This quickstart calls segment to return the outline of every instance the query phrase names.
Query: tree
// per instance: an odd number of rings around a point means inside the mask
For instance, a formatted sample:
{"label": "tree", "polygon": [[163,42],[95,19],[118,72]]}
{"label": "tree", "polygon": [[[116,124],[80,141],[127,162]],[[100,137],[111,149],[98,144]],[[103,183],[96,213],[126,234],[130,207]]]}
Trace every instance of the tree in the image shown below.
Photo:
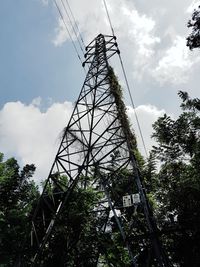
{"label": "tree", "polygon": [[182,102],[181,107],[183,111],[176,121],[166,114],[155,122],[153,126],[154,130],[153,136],[156,140],[158,145],[154,147],[153,151],[156,157],[161,163],[160,171],[156,174],[156,184],[154,188],[157,202],[157,214],[162,232],[167,234],[165,237],[165,244],[174,262],[180,266],[200,266],[200,260],[199,250],[200,244],[200,231],[199,227],[200,223],[200,174],[199,170],[200,162],[200,100],[197,98],[191,100],[186,92],[178,92]]}
{"label": "tree", "polygon": [[[102,172],[96,166],[95,177],[91,176],[87,177],[81,176],[79,182],[70,195],[70,199],[69,204],[64,206],[52,233],[39,260],[41,267],[66,266],[96,266],[98,260],[104,262],[102,266],[106,266],[127,267],[131,266],[130,258],[127,249],[124,249],[124,241],[120,233],[114,216],[110,217],[110,209],[108,205],[106,212],[100,214],[97,210],[97,202],[104,201],[105,196],[99,187],[101,185],[96,182],[95,187],[93,182],[98,176],[107,177],[107,174]],[[147,233],[143,211],[141,205],[136,208],[134,207],[124,208],[122,201],[124,195],[132,193],[137,190],[133,182],[133,176],[129,169],[124,168],[116,172],[114,176],[110,178],[110,182],[107,191],[120,212],[119,219],[127,233],[127,237],[130,241],[131,248],[135,255],[141,254],[141,251],[147,254],[148,262],[152,261],[152,250]],[[60,196],[56,183],[49,192],[45,195],[46,201],[51,202],[52,198],[52,193],[54,193],[54,202],[56,202]],[[114,170],[118,169],[118,159],[120,151],[116,151],[111,156],[110,168]],[[67,183],[67,176],[56,176],[57,180]],[[144,164],[141,155],[137,152],[138,161],[141,166]],[[141,257],[137,260],[144,266],[146,259]],[[85,188],[85,181],[87,181],[87,188]],[[104,228],[108,220],[109,222],[106,228]],[[46,212],[45,216],[49,216]]]}
{"label": "tree", "polygon": [[48,267],[59,266],[94,266],[97,258],[98,241],[98,237],[96,234],[96,227],[98,226],[96,221],[95,214],[91,212],[91,205],[96,201],[98,197],[95,191],[91,189],[84,189],[77,187],[72,193],[70,199],[70,204],[64,208],[62,213],[59,218],[57,222],[52,235],[48,242],[45,250],[42,256],[42,261],[40,262],[40,266]]}
{"label": "tree", "polygon": [[0,153],[0,260],[1,266],[7,266],[5,267],[13,266],[16,259],[20,254],[22,248],[22,244],[26,237],[26,233],[29,228],[29,215],[36,200],[39,194],[38,190],[33,181],[30,180],[35,170],[35,165],[25,165],[21,171],[16,159],[12,158],[5,161],[3,159],[3,155],[4,154]]}
{"label": "tree", "polygon": [[188,25],[186,25],[190,28],[192,28],[192,32],[191,33],[187,38],[187,45],[191,50],[195,48],[200,48],[200,5],[197,10],[195,9],[192,15],[192,16],[191,20],[188,21]]}
{"label": "tree", "polygon": [[[94,177],[87,177],[83,176],[73,191],[70,196],[70,203],[64,207],[62,213],[59,217],[52,234],[41,256],[40,267],[67,266],[84,266],[96,266],[97,262],[99,259],[104,262],[108,260],[110,265],[118,267],[123,266],[130,266],[130,259],[126,250],[124,250],[124,244],[113,216],[111,220],[109,230],[103,230],[109,214],[110,208],[107,206],[107,213],[99,215],[95,208],[104,195],[99,189],[98,183],[96,184],[97,188],[92,186]],[[117,201],[119,201],[119,194],[123,195],[119,188],[118,189],[116,195],[112,197]],[[67,180],[67,176],[57,177],[57,179]],[[59,194],[54,194],[54,201],[57,201],[57,196],[59,199]],[[51,192],[49,191],[47,198],[51,199]],[[85,189],[85,180],[87,180],[88,185]],[[129,175],[126,170],[125,176]],[[126,184],[128,182],[126,178],[125,180]],[[122,202],[122,197],[120,197],[120,201]],[[56,184],[54,189],[57,190]],[[102,265],[106,267],[108,265]]]}

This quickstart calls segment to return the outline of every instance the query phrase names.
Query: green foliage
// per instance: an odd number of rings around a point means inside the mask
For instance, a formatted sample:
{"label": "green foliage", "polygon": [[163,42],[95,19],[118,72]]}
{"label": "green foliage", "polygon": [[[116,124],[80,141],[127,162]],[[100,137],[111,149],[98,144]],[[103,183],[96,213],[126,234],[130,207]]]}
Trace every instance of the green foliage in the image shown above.
{"label": "green foliage", "polygon": [[189,19],[188,26],[190,28],[192,28],[192,32],[191,33],[187,38],[187,45],[191,50],[195,48],[200,48],[200,5],[197,10],[195,9],[192,15],[192,17],[190,21]]}
{"label": "green foliage", "polygon": [[95,212],[92,212],[94,205],[98,200],[101,196],[96,193],[92,188],[83,189],[82,187],[77,186],[73,191],[70,196],[70,200],[68,204],[63,210],[57,222],[53,233],[47,245],[42,258],[41,266],[45,267],[62,266],[94,266],[96,260],[99,243],[97,232],[97,228],[98,226],[96,217]]}
{"label": "green foliage", "polygon": [[[44,267],[57,266],[96,266],[96,262],[98,258],[102,261],[102,266],[123,266],[127,267],[131,266],[130,257],[128,250],[119,230],[117,223],[114,216],[110,218],[106,230],[102,230],[108,218],[110,208],[107,208],[106,214],[102,213],[100,218],[94,210],[95,205],[105,197],[103,193],[90,186],[95,178],[81,176],[76,188],[70,193],[70,200],[64,208],[57,222],[54,230],[44,252],[40,266]],[[131,241],[132,250],[136,256],[142,249],[151,247],[149,243],[144,241],[147,230],[143,213],[142,205],[138,205],[137,210],[135,207],[123,208],[122,197],[126,194],[138,193],[135,183],[133,175],[127,168],[114,172],[114,176],[102,172],[93,170],[96,175],[95,180],[98,174],[103,179],[109,175],[109,183],[107,186],[107,191],[115,205],[120,210],[121,214],[118,218]],[[115,170],[118,168],[117,161],[120,151],[115,151],[111,156],[111,170]],[[142,235],[141,246],[138,240],[134,237],[138,235]],[[144,162],[139,152],[137,156],[143,166]],[[84,187],[86,179],[88,186]],[[49,191],[49,197],[52,197]]]}
{"label": "green foliage", "polygon": [[130,129],[130,125],[128,117],[126,113],[126,107],[123,101],[122,90],[122,89],[118,82],[117,78],[114,73],[113,69],[110,66],[109,68],[109,72],[110,86],[110,90],[115,99],[116,106],[117,106],[118,113],[118,117],[121,125],[122,125],[125,132],[126,137],[128,137],[131,142],[130,143],[131,147],[130,149],[132,150],[137,149],[137,143],[136,138],[132,131]]}
{"label": "green foliage", "polygon": [[199,140],[200,120],[199,116],[200,106],[200,99],[194,99],[192,100],[188,98],[187,94],[181,92],[178,94],[182,97],[183,102],[181,106],[184,111],[177,120],[173,120],[166,114],[162,117],[158,119],[153,126],[155,132],[154,132],[153,136],[160,145],[159,147],[154,147],[154,151],[161,160],[170,162],[179,161],[189,161],[194,163],[195,160],[198,165],[199,159]]}
{"label": "green foliage", "polygon": [[35,169],[34,165],[26,165],[21,171],[17,162],[13,157],[3,162],[3,155],[1,152],[0,157],[0,263],[4,264],[4,266],[13,266],[17,256],[20,254],[22,242],[26,236],[26,232],[29,227],[28,220],[29,222],[29,214],[31,210],[37,196],[38,196],[38,192],[37,188],[34,184],[30,179],[34,173]]}
{"label": "green foliage", "polygon": [[[127,130],[126,135],[133,139],[131,147],[142,175],[148,199],[155,212],[159,226],[161,238],[168,255],[175,266],[200,266],[199,250],[200,242],[200,174],[199,170],[200,162],[200,102],[199,98],[191,99],[186,92],[178,92],[182,102],[181,107],[183,111],[176,120],[165,114],[153,124],[154,131],[153,136],[157,142],[149,158],[145,161],[137,149],[134,135],[131,134],[124,107],[121,102],[121,91],[115,76],[112,77],[111,86],[119,111],[119,119]],[[52,234],[44,249],[40,267],[63,266],[73,267],[96,266],[97,258],[101,259],[103,267],[112,266],[131,266],[129,254],[114,217],[109,218],[109,225],[105,230],[101,230],[108,218],[110,208],[107,208],[106,213],[97,218],[94,207],[105,196],[91,185],[100,176],[104,184],[104,179],[109,182],[104,185],[111,199],[120,214],[118,218],[124,230],[132,252],[137,256],[138,266],[156,266],[154,254],[148,233],[146,221],[144,215],[143,205],[131,206],[124,209],[122,201],[124,195],[138,193],[133,173],[126,168],[118,170],[118,158],[120,154],[120,149],[113,152],[109,168],[111,173],[97,172],[98,166],[92,170],[95,177],[81,176],[75,188],[70,194],[70,200],[64,208],[57,221]],[[0,263],[5,267],[13,266],[16,258],[22,251],[22,242],[26,237],[26,232],[30,232],[30,220],[32,211],[39,193],[31,179],[35,169],[34,165],[27,165],[20,171],[19,165],[15,159],[2,160],[4,155],[0,153]],[[54,201],[58,201],[61,196],[56,190],[60,188],[65,189],[68,182],[67,177],[54,174],[55,186],[46,186],[47,198],[51,199],[54,193]],[[159,171],[155,171],[158,159],[160,162]],[[25,253],[30,254],[27,246]]]}
{"label": "green foliage", "polygon": [[200,100],[196,98],[191,100],[186,92],[178,92],[182,102],[181,107],[183,111],[177,119],[175,120],[165,114],[155,122],[153,126],[154,130],[153,136],[159,144],[152,150],[157,159],[161,160],[161,164],[159,173],[154,175],[154,185],[155,195],[158,204],[156,212],[159,222],[161,228],[164,233],[168,233],[164,238],[165,245],[174,262],[180,266],[199,266],[200,262],[199,250],[200,240],[200,232],[199,228],[200,220],[200,174],[199,170],[200,162]]}

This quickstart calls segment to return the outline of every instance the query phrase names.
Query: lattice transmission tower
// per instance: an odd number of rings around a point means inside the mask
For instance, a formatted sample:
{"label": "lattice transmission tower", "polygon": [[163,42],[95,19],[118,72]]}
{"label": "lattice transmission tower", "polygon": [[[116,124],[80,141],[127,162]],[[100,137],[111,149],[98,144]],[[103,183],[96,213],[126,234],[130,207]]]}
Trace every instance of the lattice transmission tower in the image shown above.
{"label": "lattice transmission tower", "polygon": [[[157,228],[146,195],[135,155],[136,147],[135,137],[130,128],[124,105],[120,86],[109,63],[109,59],[119,52],[115,37],[100,34],[86,47],[85,64],[88,68],[86,78],[68,124],[63,131],[61,142],[42,194],[34,213],[32,221],[32,230],[30,235],[31,255],[24,253],[25,258],[30,258],[30,266],[43,266],[46,253],[52,251],[57,254],[61,261],[60,266],[168,266],[167,261],[157,235]],[[64,257],[61,252],[64,246]],[[63,235],[59,235],[61,227]]]}

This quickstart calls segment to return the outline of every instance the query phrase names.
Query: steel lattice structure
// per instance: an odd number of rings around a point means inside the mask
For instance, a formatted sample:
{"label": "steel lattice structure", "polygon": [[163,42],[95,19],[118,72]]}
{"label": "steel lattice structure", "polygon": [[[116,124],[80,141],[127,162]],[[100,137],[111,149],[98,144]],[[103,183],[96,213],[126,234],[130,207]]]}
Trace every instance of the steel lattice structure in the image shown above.
{"label": "steel lattice structure", "polygon": [[[137,266],[137,259],[140,252],[140,246],[138,249],[138,254],[135,256],[134,244],[139,243],[139,239],[151,245],[154,251],[153,255],[155,266],[168,266],[161,247],[157,237],[157,229],[146,196],[134,153],[136,147],[135,138],[131,131],[125,112],[125,107],[121,97],[120,87],[112,69],[109,64],[109,59],[119,52],[115,37],[100,34],[86,47],[86,60],[84,64],[89,67],[84,83],[67,127],[63,130],[62,140],[43,191],[32,219],[31,244],[33,256],[31,262],[31,266],[40,266],[43,251],[48,245],[57,223],[64,210],[69,206],[74,191],[78,188],[85,190],[92,188],[100,197],[95,200],[90,212],[95,214],[96,222],[95,230],[97,241],[99,235],[108,234],[112,237],[112,232],[113,220],[116,227],[115,231],[121,236],[122,244],[122,248],[129,256],[131,266]],[[127,190],[133,194],[138,193],[140,198],[140,209],[144,216],[145,230],[140,236],[134,236],[132,229],[133,222],[127,222],[122,218],[122,214],[125,209],[122,203],[122,197],[119,192],[115,192],[116,184],[120,192],[121,177],[120,173],[126,171],[133,186]],[[87,266],[104,266],[104,262],[109,266],[114,266],[109,260],[106,249],[95,249],[93,256],[93,264]],[[128,211],[133,210],[131,206]]]}

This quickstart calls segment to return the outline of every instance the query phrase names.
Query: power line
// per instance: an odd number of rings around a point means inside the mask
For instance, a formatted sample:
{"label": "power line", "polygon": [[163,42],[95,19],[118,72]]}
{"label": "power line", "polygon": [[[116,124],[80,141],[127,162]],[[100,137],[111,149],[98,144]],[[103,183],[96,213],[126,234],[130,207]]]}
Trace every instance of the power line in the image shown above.
{"label": "power line", "polygon": [[113,36],[115,36],[114,29],[112,25],[112,24],[108,10],[107,5],[105,0],[103,0],[104,5],[108,19],[110,26]]}
{"label": "power line", "polygon": [[79,35],[82,43],[85,49],[86,46],[83,39],[81,32],[77,23],[74,15],[71,8],[68,0],[66,0],[66,2],[72,17],[74,21],[74,23],[77,29]]}
{"label": "power line", "polygon": [[84,51],[85,45],[83,48],[81,43],[81,41],[80,43],[79,37],[74,27],[74,24],[73,24],[69,14],[65,5],[63,1],[64,0],[61,0],[61,2],[63,6],[65,12],[68,18],[73,31],[75,35],[78,42],[80,48],[84,56]]}
{"label": "power line", "polygon": [[77,48],[70,32],[68,28],[63,15],[56,0],[53,0],[56,6],[60,16],[61,20],[62,20],[65,27],[72,43],[78,57],[81,63],[81,66],[83,62],[82,61]]}
{"label": "power line", "polygon": [[[66,3],[68,7],[69,11],[69,12],[68,12],[63,0],[61,0],[61,2],[64,8],[66,14],[68,18],[71,25],[73,31],[76,37],[80,48],[84,56],[84,51],[82,46],[82,43],[84,47],[85,49],[85,45],[81,34],[77,23],[69,3],[68,0],[65,0]],[[128,80],[124,66],[121,55],[119,53],[119,58],[122,69],[123,74],[125,79],[125,81],[128,91],[131,101],[132,107],[133,107],[136,120],[144,149],[146,155],[148,158],[148,155],[141,128],[137,114],[135,107],[135,106],[131,92]],[[56,0],[54,0],[54,2],[56,6],[60,16],[71,40],[74,48],[81,63],[82,64],[83,63],[80,56],[77,48],[74,41],[69,29],[66,23],[63,15],[60,9]],[[114,29],[111,20],[106,2],[106,0],[103,0],[104,5],[108,19],[113,36],[115,36]],[[78,32],[78,35],[75,29],[74,25],[76,26],[76,28]],[[71,13],[72,19],[70,17],[69,13],[70,11],[70,15]],[[72,21],[73,18],[74,23],[75,24],[73,25]],[[79,37],[80,36],[81,41],[80,43]]]}
{"label": "power line", "polygon": [[139,121],[135,106],[132,95],[131,93],[129,84],[125,70],[123,62],[120,54],[119,53],[120,64],[121,62],[122,69],[126,84],[128,91],[131,101],[132,106],[134,110],[135,116],[139,131],[142,141],[144,149],[146,156],[147,158],[148,156],[148,155],[144,139],[142,132],[142,131]]}
{"label": "power line", "polygon": [[[133,107],[136,120],[141,138],[144,149],[147,158],[148,156],[148,155],[144,139],[142,132],[142,131],[137,114],[135,106],[131,92],[128,80],[124,66],[120,53],[118,54],[120,62],[122,69],[123,74],[125,79],[125,81],[128,91],[131,102],[132,107]],[[104,5],[106,12],[109,23],[113,36],[115,36],[114,30],[109,13],[108,8],[106,2],[106,0],[103,0]]]}

